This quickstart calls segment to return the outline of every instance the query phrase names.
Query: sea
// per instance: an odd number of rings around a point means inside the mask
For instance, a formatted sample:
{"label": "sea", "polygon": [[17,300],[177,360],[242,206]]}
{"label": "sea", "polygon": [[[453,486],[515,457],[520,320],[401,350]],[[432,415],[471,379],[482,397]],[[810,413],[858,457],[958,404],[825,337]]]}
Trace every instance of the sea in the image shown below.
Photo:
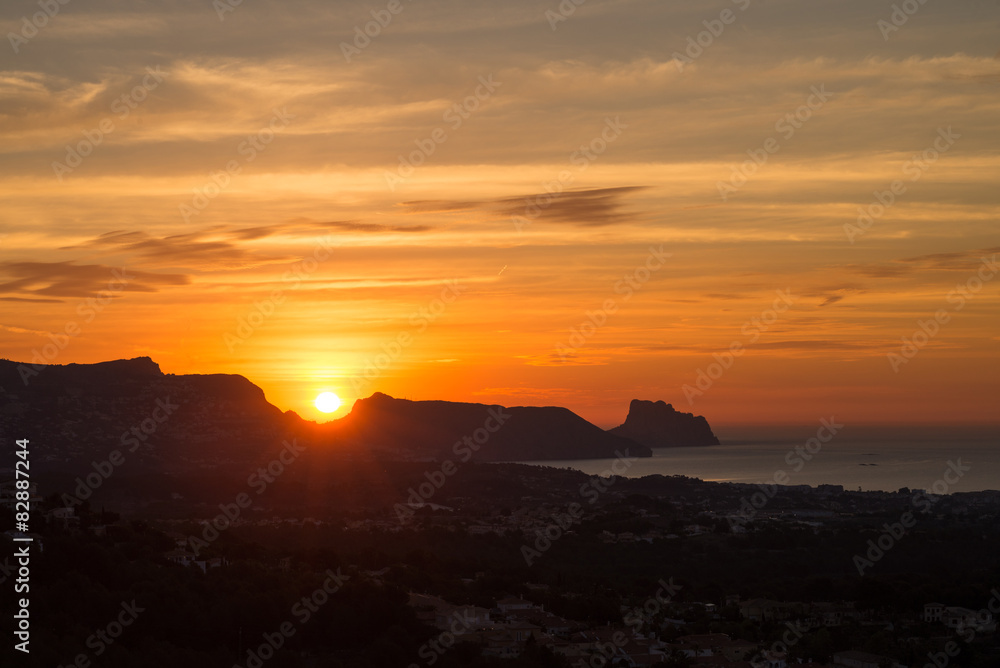
{"label": "sea", "polygon": [[[722,444],[712,446],[656,448],[651,457],[634,459],[622,474],[627,477],[683,475],[708,481],[722,481],[759,484],[784,480],[787,485],[842,485],[846,490],[883,491],[894,492],[904,487],[913,490],[935,490],[942,493],[1000,490],[1000,427],[860,427],[844,429],[824,443],[809,439],[816,436],[816,427],[716,427],[715,432]],[[609,475],[616,458],[575,460],[535,461],[521,463],[575,469],[590,475]],[[618,463],[614,469],[621,470],[624,464]]]}

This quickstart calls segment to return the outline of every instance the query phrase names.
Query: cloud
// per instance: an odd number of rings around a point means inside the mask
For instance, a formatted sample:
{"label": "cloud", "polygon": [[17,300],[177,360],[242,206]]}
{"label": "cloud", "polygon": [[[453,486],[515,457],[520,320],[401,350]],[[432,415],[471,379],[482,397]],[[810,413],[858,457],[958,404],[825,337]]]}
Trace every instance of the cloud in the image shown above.
{"label": "cloud", "polygon": [[57,299],[29,298],[15,297],[0,297],[0,301],[18,302],[37,303],[62,303],[63,300]]}
{"label": "cloud", "polygon": [[47,331],[38,330],[0,324],[0,330],[8,331],[12,333],[31,334],[42,336],[49,334]]}
{"label": "cloud", "polygon": [[805,293],[805,296],[822,298],[822,301],[817,305],[820,307],[831,305],[839,302],[850,296],[863,293],[867,291],[865,287],[856,285],[847,285],[843,286],[821,288]]}
{"label": "cloud", "polygon": [[991,248],[975,249],[961,251],[927,254],[908,258],[904,258],[898,261],[917,265],[922,268],[956,271],[967,271],[971,265],[977,265],[987,258],[1000,252],[1000,246]]}
{"label": "cloud", "polygon": [[847,269],[875,278],[895,278],[922,272],[934,271],[969,272],[985,260],[1000,253],[1000,246],[975,249],[935,253],[891,260],[887,263],[853,264],[847,265]]}
{"label": "cloud", "polygon": [[847,266],[848,269],[869,277],[876,278],[892,278],[906,275],[912,272],[914,268],[901,265],[881,264],[868,264],[864,265],[852,264]]}
{"label": "cloud", "polygon": [[[222,225],[206,229],[163,236],[155,236],[143,231],[118,230],[104,233],[77,244],[60,247],[61,251],[94,251],[106,255],[128,254],[130,261],[137,260],[148,266],[192,268],[202,272],[234,271],[294,262],[304,255],[300,245],[305,241],[315,244],[331,234],[350,232],[362,234],[419,233],[430,231],[433,227],[426,225],[399,226],[348,221],[313,221],[306,219],[297,219],[289,222],[236,228]],[[262,245],[254,243],[271,237],[282,237],[286,243],[279,246],[274,244]]]}
{"label": "cloud", "polygon": [[838,352],[863,351],[884,352],[887,348],[886,341],[863,341],[827,340],[789,340],[755,343],[754,348],[765,350],[792,350],[826,352]]}
{"label": "cloud", "polygon": [[746,298],[746,295],[734,293],[709,293],[704,295],[705,299],[722,300],[741,300]]}
{"label": "cloud", "polygon": [[366,223],[353,220],[339,221],[314,221],[307,219],[296,219],[285,223],[232,230],[227,232],[229,236],[241,240],[253,240],[278,235],[293,237],[313,236],[318,232],[333,230],[363,233],[401,233],[405,234],[426,232],[434,230],[434,226],[426,225],[416,225],[402,226],[374,223]]}
{"label": "cloud", "polygon": [[398,226],[382,224],[353,222],[353,221],[317,223],[317,227],[322,227],[328,229],[339,229],[352,232],[375,233],[387,232],[404,233],[416,233],[432,231],[435,227],[427,225]]}
{"label": "cloud", "polygon": [[208,230],[157,237],[141,231],[111,231],[77,245],[64,247],[59,250],[100,250],[119,253],[130,253],[144,262],[173,266],[196,266],[209,270],[243,268],[278,262],[289,262],[296,258],[288,255],[266,255],[227,239],[228,234]]}
{"label": "cloud", "polygon": [[157,292],[161,287],[185,285],[190,282],[187,276],[179,274],[160,274],[103,265],[78,265],[71,262],[4,262],[0,263],[0,274],[12,279],[0,284],[0,294],[29,295],[33,296],[82,298],[102,296],[123,290],[137,292]]}
{"label": "cloud", "polygon": [[624,213],[620,210],[626,197],[632,193],[647,189],[647,186],[623,186],[580,190],[570,190],[552,194],[546,192],[478,201],[446,200],[419,200],[400,203],[407,213],[450,213],[470,211],[484,211],[499,217],[518,215],[549,222],[562,223],[585,227],[602,226],[634,221],[635,217]]}
{"label": "cloud", "polygon": [[597,354],[591,352],[574,350],[560,354],[555,352],[538,355],[519,355],[515,358],[523,360],[525,364],[532,366],[540,366],[544,367],[555,366],[607,366],[610,362],[610,356]]}

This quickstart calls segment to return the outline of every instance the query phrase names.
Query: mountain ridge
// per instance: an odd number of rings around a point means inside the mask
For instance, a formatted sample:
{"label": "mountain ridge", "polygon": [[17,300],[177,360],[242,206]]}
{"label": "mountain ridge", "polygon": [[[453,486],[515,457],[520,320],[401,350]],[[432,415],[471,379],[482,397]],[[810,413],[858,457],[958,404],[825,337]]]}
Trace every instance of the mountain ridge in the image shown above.
{"label": "mountain ridge", "polygon": [[[604,458],[613,458],[626,451],[632,456],[649,457],[652,451],[634,441],[605,431],[564,407],[552,406],[521,406],[509,407],[493,404],[436,400],[415,401],[394,398],[379,391],[367,398],[357,399],[349,415],[330,423],[332,431],[344,441],[390,455],[429,458],[446,457],[460,449],[478,461],[517,461]],[[402,440],[406,442],[405,452],[398,445]]]}
{"label": "mountain ridge", "polygon": [[[107,458],[116,447],[138,443],[129,453],[130,467],[156,471],[221,470],[243,471],[257,464],[286,439],[299,438],[311,444],[326,458],[377,458],[400,461],[437,460],[459,456],[483,462],[568,460],[628,456],[649,457],[664,437],[651,438],[650,429],[663,431],[664,423],[645,429],[634,429],[646,403],[634,399],[624,425],[605,431],[567,408],[558,406],[513,406],[440,400],[414,401],[394,398],[379,391],[356,401],[348,415],[324,424],[308,421],[268,402],[263,390],[241,374],[165,374],[153,359],[146,356],[89,364],[39,365],[0,359],[0,426],[4,431],[37,442],[35,455],[39,465],[72,472]],[[680,413],[683,433],[706,432],[714,439],[704,418]],[[177,407],[165,416],[157,407],[170,404]]]}

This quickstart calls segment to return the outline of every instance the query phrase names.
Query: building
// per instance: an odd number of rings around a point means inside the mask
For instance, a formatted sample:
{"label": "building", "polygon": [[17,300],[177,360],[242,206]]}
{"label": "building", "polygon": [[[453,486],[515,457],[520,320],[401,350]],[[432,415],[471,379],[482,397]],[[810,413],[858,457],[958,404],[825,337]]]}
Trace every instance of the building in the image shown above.
{"label": "building", "polygon": [[740,612],[743,619],[754,621],[783,621],[792,617],[795,612],[801,612],[802,604],[775,601],[766,599],[753,599],[740,603]]}
{"label": "building", "polygon": [[971,628],[979,628],[984,627],[992,629],[994,627],[992,615],[988,610],[976,611],[962,607],[948,606],[942,611],[940,621],[947,627],[951,629],[960,630]]}
{"label": "building", "polygon": [[923,621],[930,623],[940,622],[945,606],[939,603],[927,603],[924,607]]}
{"label": "building", "polygon": [[17,480],[8,480],[0,483],[0,504],[12,511],[16,511],[17,497],[17,493],[27,491],[28,495],[27,502],[34,508],[38,508],[43,500],[37,493],[37,485],[31,481],[25,491],[17,488]]}
{"label": "building", "polygon": [[189,566],[195,563],[195,554],[185,550],[175,549],[164,554],[165,558],[173,563],[184,566]]}
{"label": "building", "polygon": [[518,597],[507,597],[497,601],[496,607],[503,613],[505,614],[511,611],[520,610],[528,610],[536,607],[534,604]]}
{"label": "building", "polygon": [[74,528],[79,527],[80,522],[80,518],[75,515],[75,509],[72,507],[57,507],[45,513],[46,518],[55,525],[61,526],[64,529]]}
{"label": "building", "polygon": [[948,629],[959,630],[971,628],[993,631],[995,627],[993,616],[988,610],[975,611],[967,608],[956,606],[949,606],[939,603],[927,603],[924,607],[923,621],[930,623],[943,623]]}
{"label": "building", "polygon": [[484,608],[470,605],[456,605],[438,597],[422,594],[411,593],[409,599],[409,605],[417,611],[418,618],[425,622],[443,630],[449,630],[453,627],[461,628],[465,632],[493,625],[490,615],[490,611]]}
{"label": "building", "polygon": [[207,573],[208,568],[219,568],[228,563],[222,558],[218,557],[200,560],[196,559],[196,555],[186,550],[177,549],[168,552],[163,555],[168,561],[186,567],[191,566],[195,566],[201,569],[203,573]]}

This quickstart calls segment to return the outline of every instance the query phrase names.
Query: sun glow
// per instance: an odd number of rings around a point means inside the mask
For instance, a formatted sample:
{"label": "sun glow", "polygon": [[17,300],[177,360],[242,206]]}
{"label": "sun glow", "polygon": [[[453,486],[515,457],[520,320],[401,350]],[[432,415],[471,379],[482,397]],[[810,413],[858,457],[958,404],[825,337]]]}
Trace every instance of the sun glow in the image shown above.
{"label": "sun glow", "polygon": [[331,413],[337,410],[341,405],[341,400],[334,392],[323,392],[316,397],[314,404],[317,409],[324,413]]}

